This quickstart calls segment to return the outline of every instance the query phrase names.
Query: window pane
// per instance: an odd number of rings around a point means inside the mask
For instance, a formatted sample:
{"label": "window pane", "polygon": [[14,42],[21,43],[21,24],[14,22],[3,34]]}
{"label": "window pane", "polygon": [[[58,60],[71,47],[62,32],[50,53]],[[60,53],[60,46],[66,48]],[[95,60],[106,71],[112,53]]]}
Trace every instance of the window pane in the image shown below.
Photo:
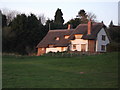
{"label": "window pane", "polygon": [[73,48],[74,49],[76,49],[76,45],[74,43]]}
{"label": "window pane", "polygon": [[102,35],[102,40],[106,41],[105,40],[105,37],[106,39],[105,35]]}
{"label": "window pane", "polygon": [[101,50],[105,50],[105,45],[101,45]]}

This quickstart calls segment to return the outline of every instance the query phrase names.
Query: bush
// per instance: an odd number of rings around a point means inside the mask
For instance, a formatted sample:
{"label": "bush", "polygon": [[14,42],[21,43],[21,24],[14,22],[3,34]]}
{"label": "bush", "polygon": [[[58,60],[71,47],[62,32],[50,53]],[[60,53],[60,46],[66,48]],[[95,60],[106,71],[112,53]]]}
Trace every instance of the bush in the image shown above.
{"label": "bush", "polygon": [[120,51],[120,43],[113,42],[107,45],[107,51],[110,52],[116,51]]}

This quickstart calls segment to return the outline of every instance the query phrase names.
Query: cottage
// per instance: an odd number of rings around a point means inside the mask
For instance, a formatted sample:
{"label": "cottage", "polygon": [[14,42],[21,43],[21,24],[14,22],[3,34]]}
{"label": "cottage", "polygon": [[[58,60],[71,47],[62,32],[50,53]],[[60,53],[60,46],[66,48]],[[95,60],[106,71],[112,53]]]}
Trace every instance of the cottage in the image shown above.
{"label": "cottage", "polygon": [[90,52],[106,52],[106,45],[110,43],[110,41],[107,34],[105,29],[103,23],[93,23],[90,21],[89,20],[88,24],[79,24],[75,29],[71,29],[69,25],[68,24],[68,29],[60,30],[49,30],[49,32],[47,34],[43,39],[37,46],[38,50],[37,54],[38,56],[44,54],[44,53],[53,52],[59,52],[57,51],[61,52],[69,50],[72,51]]}

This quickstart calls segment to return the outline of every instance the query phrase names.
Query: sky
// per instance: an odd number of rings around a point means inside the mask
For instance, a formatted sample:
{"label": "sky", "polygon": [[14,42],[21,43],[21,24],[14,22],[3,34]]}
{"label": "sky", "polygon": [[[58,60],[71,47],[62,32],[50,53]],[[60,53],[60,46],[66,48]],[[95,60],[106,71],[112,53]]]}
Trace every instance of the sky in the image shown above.
{"label": "sky", "polygon": [[119,0],[118,7],[118,24],[120,27],[120,2]]}
{"label": "sky", "polygon": [[98,22],[104,21],[105,25],[109,25],[111,20],[112,20],[115,25],[118,25],[118,1],[120,0],[0,0],[0,9],[4,9],[7,8],[5,9],[15,10],[22,13],[28,14],[32,13],[36,15],[40,15],[44,14],[44,15],[46,18],[47,20],[47,18],[54,19],[55,13],[58,7],[59,8],[61,9],[63,13],[63,17],[65,21],[66,22],[71,19],[76,17],[76,16],[81,9],[83,9],[87,12],[91,12],[95,14],[98,17],[96,18]]}

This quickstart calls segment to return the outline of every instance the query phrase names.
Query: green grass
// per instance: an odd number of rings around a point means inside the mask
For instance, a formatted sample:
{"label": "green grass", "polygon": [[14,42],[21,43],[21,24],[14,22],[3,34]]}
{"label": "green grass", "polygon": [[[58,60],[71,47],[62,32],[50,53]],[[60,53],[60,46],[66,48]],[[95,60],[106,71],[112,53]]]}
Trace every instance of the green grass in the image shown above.
{"label": "green grass", "polygon": [[[118,83],[118,53],[116,52],[112,53],[108,53],[97,55],[88,56],[70,57],[64,57],[66,58],[60,57],[40,56],[39,57],[35,56],[27,57],[29,56],[18,56],[20,57],[13,56],[3,56],[3,81],[3,88],[117,88]],[[79,73],[81,72],[85,72],[83,74]]]}

